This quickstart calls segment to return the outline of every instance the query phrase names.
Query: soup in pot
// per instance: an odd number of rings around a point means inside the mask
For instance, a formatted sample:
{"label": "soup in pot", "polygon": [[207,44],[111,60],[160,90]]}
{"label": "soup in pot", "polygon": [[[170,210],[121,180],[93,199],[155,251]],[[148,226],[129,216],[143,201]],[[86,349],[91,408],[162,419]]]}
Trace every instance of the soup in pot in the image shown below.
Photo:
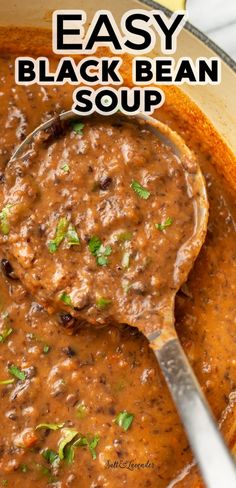
{"label": "soup in pot", "polygon": [[[64,157],[63,163],[56,148],[64,139],[45,149],[43,166],[33,159],[22,160],[11,167],[7,165],[14,150],[29,132],[42,122],[71,107],[71,87],[16,86],[14,80],[14,58],[21,52],[20,41],[14,54],[2,53],[0,64],[1,94],[0,125],[1,243],[0,389],[1,405],[0,486],[16,487],[95,488],[145,487],[158,488],[195,486],[190,472],[192,455],[167,387],[147,341],[137,328],[112,323],[113,298],[120,292],[129,306],[148,297],[152,267],[158,267],[157,245],[163,246],[166,269],[171,269],[171,245],[192,230],[193,209],[186,193],[185,212],[181,213],[175,202],[173,180],[168,180],[171,206],[165,207],[166,198],[161,189],[169,170],[173,171],[184,193],[186,187],[176,161],[167,162],[159,179],[160,207],[150,206],[157,176],[154,166],[163,150],[150,134],[143,134],[147,144],[143,145],[132,127],[91,120],[88,124],[66,134],[70,141],[69,152],[64,147],[59,148]],[[210,206],[210,216],[206,241],[187,282],[178,294],[176,306],[176,326],[180,339],[216,417],[221,418],[236,384],[235,351],[236,252],[234,191],[216,171],[223,153],[227,158],[227,151],[220,138],[205,121],[204,130],[196,129],[174,102],[170,91],[165,105],[155,115],[180,133],[190,148],[194,150],[206,179]],[[85,295],[76,303],[68,274],[79,276],[73,264],[76,255],[80,270],[93,284],[92,296]],[[86,201],[76,201],[73,185],[74,178],[78,178],[78,186],[86,182],[88,200],[100,205],[100,212],[87,211]],[[132,173],[116,171],[116,155],[123,145],[123,161],[129,156],[133,162]],[[103,329],[87,325],[89,305],[95,317],[99,308],[104,319]],[[16,197],[18,191],[25,205],[14,214],[11,198]],[[189,102],[195,122],[205,120],[198,110]],[[97,273],[103,273],[104,289],[96,289]],[[61,218],[65,219],[63,233],[58,237],[58,224]],[[93,237],[98,237],[100,252],[90,244]],[[81,171],[76,172],[74,156],[77,151]],[[144,254],[152,260],[139,272],[137,268],[143,266]],[[112,281],[110,271],[113,267],[120,281]],[[57,289],[53,278],[61,279],[61,269],[65,275]],[[221,153],[213,153],[211,136]],[[122,182],[120,195],[116,186],[118,175]],[[50,266],[52,258],[55,265],[53,272]],[[124,211],[123,221],[120,217],[121,207]],[[89,158],[94,162],[89,170]],[[139,185],[132,189],[134,180]],[[196,486],[201,484],[199,477]]]}

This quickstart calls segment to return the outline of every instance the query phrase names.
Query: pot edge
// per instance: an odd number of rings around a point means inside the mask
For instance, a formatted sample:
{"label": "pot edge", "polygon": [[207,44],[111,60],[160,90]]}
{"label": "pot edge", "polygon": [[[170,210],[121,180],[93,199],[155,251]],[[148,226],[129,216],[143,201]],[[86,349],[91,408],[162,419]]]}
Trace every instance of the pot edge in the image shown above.
{"label": "pot edge", "polygon": [[[213,41],[205,34],[189,22],[186,22],[185,27],[190,32],[202,42],[219,56],[236,74],[236,62],[222,49]],[[154,9],[158,8],[164,12],[169,17],[173,12],[161,5],[157,2],[152,0],[140,0],[140,2]]]}

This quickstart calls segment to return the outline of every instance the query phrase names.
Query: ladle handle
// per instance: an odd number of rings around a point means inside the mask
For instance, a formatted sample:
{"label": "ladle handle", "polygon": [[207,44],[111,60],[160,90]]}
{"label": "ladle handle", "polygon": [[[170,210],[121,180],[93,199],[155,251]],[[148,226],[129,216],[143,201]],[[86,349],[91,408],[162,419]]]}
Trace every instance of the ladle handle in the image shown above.
{"label": "ladle handle", "polygon": [[158,350],[153,343],[153,348],[169,388],[178,410],[186,431],[191,446],[206,484],[207,488],[236,488],[236,466],[227,448],[214,420],[195,376],[178,339],[177,338],[168,341]]}

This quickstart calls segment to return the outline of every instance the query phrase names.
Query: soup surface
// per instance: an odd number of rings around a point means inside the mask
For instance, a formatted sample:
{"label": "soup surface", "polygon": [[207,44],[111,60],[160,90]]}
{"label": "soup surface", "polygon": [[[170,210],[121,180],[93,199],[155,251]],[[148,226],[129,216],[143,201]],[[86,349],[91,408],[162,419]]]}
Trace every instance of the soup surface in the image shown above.
{"label": "soup surface", "polygon": [[[50,315],[34,300],[17,279],[1,245],[2,272],[1,281],[0,378],[1,411],[0,482],[2,486],[31,488],[51,486],[57,488],[71,487],[92,488],[148,487],[163,488],[177,486],[193,488],[193,484],[187,473],[192,461],[191,453],[176,412],[157,364],[145,338],[134,328],[110,325],[100,330],[84,326],[73,335],[74,319],[68,311],[61,316],[56,313]],[[178,297],[176,309],[177,329],[183,345],[216,416],[220,417],[236,384],[235,352],[236,252],[235,227],[235,207],[222,178],[218,177],[214,169],[214,162],[203,133],[200,138],[192,125],[184,121],[180,113],[169,111],[167,104],[157,115],[182,134],[189,146],[197,152],[201,166],[206,178],[210,203],[210,219],[206,242],[187,283]],[[71,107],[71,89],[65,86],[58,89],[33,86],[27,88],[14,85],[14,57],[2,56],[0,67],[1,91],[0,118],[0,143],[1,185],[5,185],[5,168],[14,149],[32,129],[55,114]],[[166,231],[175,237],[174,223]],[[170,214],[160,214],[160,222]],[[58,178],[70,178],[67,172]],[[162,235],[155,228],[157,240]],[[55,239],[52,230],[49,239]],[[5,217],[1,213],[1,224]],[[73,248],[72,252],[80,252]]]}
{"label": "soup surface", "polygon": [[[20,159],[14,160],[7,165],[2,186],[2,249],[17,274],[28,290],[47,310],[66,311],[94,325],[115,322],[139,325],[147,333],[160,327],[165,319],[165,311],[174,292],[180,285],[181,274],[176,263],[180,262],[179,267],[188,266],[188,259],[181,259],[180,252],[194,234],[195,224],[194,208],[197,188],[190,186],[183,164],[170,147],[165,144],[142,123],[119,116],[85,118],[82,123],[76,120],[63,129],[58,119],[49,131],[39,133],[31,146],[26,148]],[[190,171],[195,171],[195,165],[189,161]]]}

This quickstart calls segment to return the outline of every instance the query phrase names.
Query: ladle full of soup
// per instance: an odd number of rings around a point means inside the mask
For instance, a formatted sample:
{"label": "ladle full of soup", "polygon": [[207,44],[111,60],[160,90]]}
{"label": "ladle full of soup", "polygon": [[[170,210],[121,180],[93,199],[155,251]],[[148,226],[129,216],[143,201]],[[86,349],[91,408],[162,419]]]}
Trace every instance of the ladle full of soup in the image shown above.
{"label": "ladle full of soup", "polygon": [[70,111],[41,125],[23,142],[7,165],[1,200],[1,243],[5,256],[26,288],[49,313],[58,313],[65,323],[74,317],[78,328],[87,323],[94,327],[114,323],[137,327],[149,340],[158,360],[178,409],[207,486],[211,488],[222,488],[227,470],[227,487],[236,486],[235,467],[208,409],[205,400],[179,342],[174,327],[174,305],[176,293],[185,281],[205,239],[208,216],[208,204],[204,180],[195,157],[179,136],[162,123],[143,115],[129,118],[119,114],[109,117],[93,116],[79,119]]}

